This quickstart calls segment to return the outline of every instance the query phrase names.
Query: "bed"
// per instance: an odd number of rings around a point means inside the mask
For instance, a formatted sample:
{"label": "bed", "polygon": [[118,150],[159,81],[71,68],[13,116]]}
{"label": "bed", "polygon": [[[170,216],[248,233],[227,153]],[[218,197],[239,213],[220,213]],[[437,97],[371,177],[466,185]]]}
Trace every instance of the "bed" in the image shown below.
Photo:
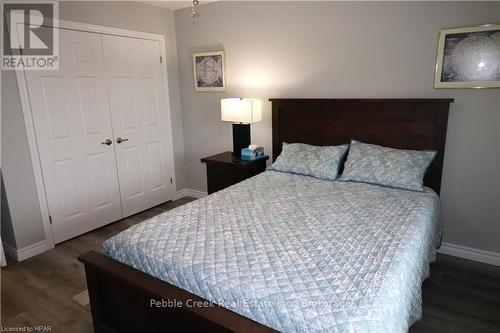
{"label": "bed", "polygon": [[421,283],[427,276],[441,236],[439,194],[449,104],[450,99],[344,100],[318,99],[273,99],[273,159],[279,155],[282,142],[300,142],[318,145],[334,145],[346,143],[352,138],[398,148],[438,150],[437,156],[427,173],[424,193],[407,191],[360,183],[332,181],[274,171],[268,171],[206,197],[154,217],[119,234],[104,243],[102,253],[90,252],[80,257],[85,265],[95,331],[198,331],[269,332],[274,330],[289,332],[405,332],[421,315]]}

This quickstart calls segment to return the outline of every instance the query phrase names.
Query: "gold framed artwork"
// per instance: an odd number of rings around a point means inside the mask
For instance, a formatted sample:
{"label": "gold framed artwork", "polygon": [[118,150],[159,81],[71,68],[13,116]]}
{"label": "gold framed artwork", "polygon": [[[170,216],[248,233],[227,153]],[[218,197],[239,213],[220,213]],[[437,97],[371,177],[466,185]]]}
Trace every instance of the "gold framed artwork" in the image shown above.
{"label": "gold framed artwork", "polygon": [[450,29],[444,29],[440,31],[434,88],[496,88],[500,87],[500,25],[496,24],[490,24],[481,26]]}
{"label": "gold framed artwork", "polygon": [[223,51],[214,51],[210,52],[205,52],[193,53],[194,86],[195,91],[225,91],[226,89],[225,65],[224,52]]}

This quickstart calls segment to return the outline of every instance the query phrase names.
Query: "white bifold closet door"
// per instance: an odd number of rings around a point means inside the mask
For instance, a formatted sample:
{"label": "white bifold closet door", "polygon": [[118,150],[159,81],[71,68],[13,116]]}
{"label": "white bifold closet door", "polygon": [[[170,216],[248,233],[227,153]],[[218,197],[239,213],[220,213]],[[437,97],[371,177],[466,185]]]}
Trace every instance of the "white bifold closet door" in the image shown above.
{"label": "white bifold closet door", "polygon": [[26,81],[46,195],[51,217],[54,243],[58,243],[171,199],[170,169],[167,157],[170,152],[168,143],[169,120],[162,110],[166,104],[162,92],[162,77],[159,42],[60,29],[60,66],[58,71],[25,71]]}

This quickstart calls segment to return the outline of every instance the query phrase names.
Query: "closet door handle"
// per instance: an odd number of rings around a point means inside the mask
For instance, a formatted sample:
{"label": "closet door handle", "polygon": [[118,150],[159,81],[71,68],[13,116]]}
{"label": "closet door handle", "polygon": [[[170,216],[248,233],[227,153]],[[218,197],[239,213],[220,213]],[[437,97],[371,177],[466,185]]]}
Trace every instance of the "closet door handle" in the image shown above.
{"label": "closet door handle", "polygon": [[124,138],[118,137],[117,136],[116,141],[119,145],[121,142],[128,141],[128,138]]}
{"label": "closet door handle", "polygon": [[109,139],[107,139],[104,141],[100,143],[106,145],[110,145],[112,144],[112,140],[108,138]]}

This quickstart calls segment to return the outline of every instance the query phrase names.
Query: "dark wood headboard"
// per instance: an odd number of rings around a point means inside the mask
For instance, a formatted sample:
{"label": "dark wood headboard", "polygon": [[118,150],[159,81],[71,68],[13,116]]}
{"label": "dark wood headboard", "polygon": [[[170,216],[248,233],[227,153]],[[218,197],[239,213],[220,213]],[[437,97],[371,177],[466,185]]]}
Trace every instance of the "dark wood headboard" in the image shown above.
{"label": "dark wood headboard", "polygon": [[271,98],[272,106],[272,112],[273,162],[280,153],[283,142],[294,143],[306,143],[316,145],[336,145],[349,143],[351,139],[356,139],[364,142],[402,149],[427,150],[437,150],[437,156],[427,172],[424,183],[439,194],[440,190],[447,126],[449,106],[453,99],[287,99]]}

